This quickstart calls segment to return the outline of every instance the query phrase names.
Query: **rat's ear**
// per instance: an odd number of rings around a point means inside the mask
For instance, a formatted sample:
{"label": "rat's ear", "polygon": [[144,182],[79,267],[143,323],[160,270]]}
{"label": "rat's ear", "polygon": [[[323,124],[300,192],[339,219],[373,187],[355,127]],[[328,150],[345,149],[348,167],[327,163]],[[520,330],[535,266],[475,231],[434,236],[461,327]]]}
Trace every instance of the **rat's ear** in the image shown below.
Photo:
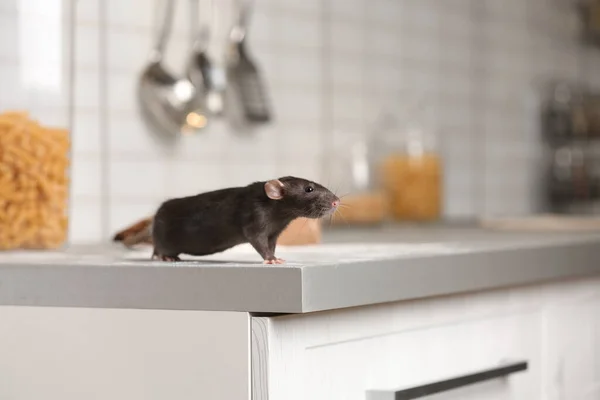
{"label": "rat's ear", "polygon": [[273,179],[266,182],[264,186],[266,195],[271,199],[276,200],[283,198],[283,183],[277,179]]}

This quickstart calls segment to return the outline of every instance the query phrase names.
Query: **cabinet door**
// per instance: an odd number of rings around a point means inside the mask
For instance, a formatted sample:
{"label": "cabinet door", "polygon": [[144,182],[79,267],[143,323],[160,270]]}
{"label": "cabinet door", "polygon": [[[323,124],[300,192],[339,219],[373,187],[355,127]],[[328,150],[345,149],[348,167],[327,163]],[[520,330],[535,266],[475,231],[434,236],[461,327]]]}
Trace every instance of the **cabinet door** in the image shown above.
{"label": "cabinet door", "polygon": [[535,315],[519,316],[502,316],[473,321],[462,321],[452,325],[436,326],[405,332],[390,332],[378,337],[365,337],[349,342],[339,343],[334,341],[307,349],[305,364],[305,395],[312,399],[365,399],[366,392],[374,390],[385,390],[389,391],[442,381],[455,376],[463,376],[495,366],[506,360],[528,360],[528,370],[478,384],[461,387],[435,395],[431,399],[467,399],[496,400],[539,399],[539,368],[540,348],[537,340],[539,329],[539,317]]}
{"label": "cabinet door", "polygon": [[599,289],[593,289],[587,292],[559,293],[555,296],[555,302],[544,310],[544,326],[543,345],[545,370],[544,375],[544,399],[551,400],[600,400],[600,296]]}
{"label": "cabinet door", "polygon": [[150,400],[245,400],[249,398],[248,375],[248,318],[244,313],[191,311],[69,308],[39,307],[4,307],[0,308],[0,400]]}
{"label": "cabinet door", "polygon": [[391,391],[439,381],[490,368],[504,361],[523,360],[528,362],[528,370],[499,378],[433,395],[429,399],[518,400],[540,400],[541,373],[540,368],[541,345],[539,339],[541,320],[539,312],[491,316],[470,320],[457,313],[455,322],[442,324],[433,317],[430,323],[419,327],[403,326],[402,317],[396,313],[396,305],[389,305],[372,312],[359,311],[353,316],[351,312],[330,313],[327,318],[309,315],[305,316],[265,319],[260,329],[265,332],[267,362],[256,360],[256,365],[263,365],[268,372],[268,382],[254,382],[264,393],[254,399],[283,400],[365,400],[371,391]]}

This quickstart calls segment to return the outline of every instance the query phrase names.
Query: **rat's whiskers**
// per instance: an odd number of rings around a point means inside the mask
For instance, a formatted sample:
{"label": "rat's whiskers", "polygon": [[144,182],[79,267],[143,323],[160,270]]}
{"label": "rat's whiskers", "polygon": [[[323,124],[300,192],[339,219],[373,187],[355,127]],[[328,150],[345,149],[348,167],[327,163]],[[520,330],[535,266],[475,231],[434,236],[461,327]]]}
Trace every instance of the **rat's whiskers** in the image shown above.
{"label": "rat's whiskers", "polygon": [[345,224],[348,225],[348,223],[347,219],[346,219],[341,211],[341,209],[337,209],[335,213],[336,215],[340,214],[339,215],[342,219]]}

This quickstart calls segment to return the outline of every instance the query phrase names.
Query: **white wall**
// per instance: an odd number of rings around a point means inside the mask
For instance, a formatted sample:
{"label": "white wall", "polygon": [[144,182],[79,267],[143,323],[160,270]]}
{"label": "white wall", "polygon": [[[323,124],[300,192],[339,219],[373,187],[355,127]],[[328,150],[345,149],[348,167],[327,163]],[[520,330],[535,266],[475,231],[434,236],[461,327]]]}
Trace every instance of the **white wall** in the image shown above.
{"label": "white wall", "polygon": [[[536,184],[535,163],[538,158],[534,84],[547,77],[581,78],[600,85],[600,76],[587,76],[600,65],[598,53],[585,50],[577,43],[578,22],[568,2],[553,0],[256,0],[251,20],[250,48],[266,79],[273,99],[276,122],[247,137],[239,137],[219,120],[205,134],[187,138],[170,153],[149,135],[138,116],[134,85],[150,48],[153,21],[153,1],[77,0],[75,13],[74,80],[72,240],[85,241],[110,237],[114,231],[151,212],[164,198],[286,174],[295,174],[336,184],[330,171],[345,151],[343,144],[370,129],[381,107],[390,104],[390,97],[402,90],[398,108],[425,92],[435,111],[431,123],[436,127],[445,160],[445,214],[451,217],[470,216],[482,213],[526,213],[534,209]],[[25,54],[56,46],[57,41],[43,33],[25,43],[31,31],[59,20],[59,26],[42,32],[62,32],[63,53],[67,58],[70,33],[69,0],[4,0],[0,4],[0,108],[26,105],[44,120],[68,123],[68,86],[64,80],[61,93],[44,102],[39,88],[27,89],[18,78]],[[188,41],[186,1],[179,0],[175,35],[169,46],[168,65],[177,72],[182,69]],[[54,17],[50,4],[63,5],[65,11]],[[45,59],[37,57],[36,68],[44,68]],[[220,5],[227,6],[231,0],[216,0]],[[32,95],[23,97],[13,95],[21,91]]]}

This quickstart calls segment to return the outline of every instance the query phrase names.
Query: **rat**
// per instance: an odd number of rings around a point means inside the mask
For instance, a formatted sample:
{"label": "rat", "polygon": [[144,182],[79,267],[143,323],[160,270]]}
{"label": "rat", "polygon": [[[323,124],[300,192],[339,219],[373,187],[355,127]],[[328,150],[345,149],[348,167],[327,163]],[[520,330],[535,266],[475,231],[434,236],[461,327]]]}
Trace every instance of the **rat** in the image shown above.
{"label": "rat", "polygon": [[222,252],[239,244],[248,243],[256,250],[266,264],[284,264],[285,260],[275,257],[275,250],[278,237],[291,221],[300,217],[317,219],[333,213],[340,204],[340,199],[327,188],[313,181],[291,176],[255,182],[246,186],[226,188],[202,193],[196,195],[170,199],[162,203],[155,214],[151,224],[152,243],[154,247],[152,259],[167,261],[180,261],[179,254],[202,256]]}

